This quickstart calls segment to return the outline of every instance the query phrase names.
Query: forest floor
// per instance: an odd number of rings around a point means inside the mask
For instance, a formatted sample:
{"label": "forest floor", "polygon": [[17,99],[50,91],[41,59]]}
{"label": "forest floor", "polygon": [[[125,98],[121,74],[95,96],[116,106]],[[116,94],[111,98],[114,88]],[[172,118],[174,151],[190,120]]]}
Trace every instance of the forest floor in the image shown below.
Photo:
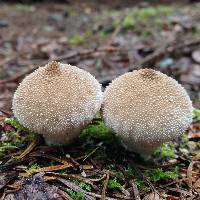
{"label": "forest floor", "polygon": [[[39,4],[0,3],[0,189],[1,199],[45,199],[64,199],[85,200],[99,199],[103,200],[132,199],[139,200],[144,199],[157,200],[164,199],[171,200],[200,200],[200,108],[200,67],[200,3],[164,4],[156,4],[152,5],[147,2],[138,3],[114,1],[108,4],[92,1],[85,3],[77,1],[69,3],[47,3],[43,2]],[[191,126],[181,137],[171,143],[164,145],[153,154],[151,159],[147,161],[143,160],[139,155],[129,152],[123,148],[115,136],[104,124],[99,116],[86,128],[82,132],[79,138],[70,146],[59,148],[45,146],[42,138],[31,133],[21,126],[13,117],[11,108],[12,96],[22,78],[39,66],[46,64],[50,60],[56,60],[78,66],[88,71],[98,79],[104,87],[116,77],[129,71],[146,67],[159,70],[176,79],[184,86],[190,95],[194,106],[194,120]]]}

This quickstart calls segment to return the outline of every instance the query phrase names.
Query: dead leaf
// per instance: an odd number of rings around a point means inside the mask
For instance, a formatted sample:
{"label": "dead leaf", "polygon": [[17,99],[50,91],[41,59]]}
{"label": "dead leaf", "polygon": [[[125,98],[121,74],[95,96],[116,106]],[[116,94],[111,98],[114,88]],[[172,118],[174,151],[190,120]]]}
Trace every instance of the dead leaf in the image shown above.
{"label": "dead leaf", "polygon": [[193,123],[190,127],[188,134],[188,138],[200,138],[200,124],[198,123]]}
{"label": "dead leaf", "polygon": [[187,177],[188,181],[186,182],[188,182],[188,186],[192,188],[193,179],[192,174],[192,170],[195,163],[193,160],[189,165],[188,168],[187,173]]}
{"label": "dead leaf", "polygon": [[200,178],[194,183],[193,187],[194,185],[194,188],[200,192]]}
{"label": "dead leaf", "polygon": [[143,199],[144,200],[162,200],[162,198],[160,198],[160,196],[156,193],[149,193],[151,194],[147,194]]}
{"label": "dead leaf", "polygon": [[198,153],[194,158],[193,156],[193,160],[200,160],[200,153]]}

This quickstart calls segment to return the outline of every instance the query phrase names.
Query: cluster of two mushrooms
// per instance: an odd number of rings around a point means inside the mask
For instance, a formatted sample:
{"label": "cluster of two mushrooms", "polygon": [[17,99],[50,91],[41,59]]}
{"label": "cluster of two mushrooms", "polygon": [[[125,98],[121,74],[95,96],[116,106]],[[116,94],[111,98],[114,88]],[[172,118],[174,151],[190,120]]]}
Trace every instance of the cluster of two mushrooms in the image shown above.
{"label": "cluster of two mushrooms", "polygon": [[149,69],[139,70],[124,74],[116,79],[108,86],[103,94],[99,82],[89,73],[74,66],[55,62],[51,62],[45,66],[39,68],[25,78],[19,86],[14,95],[13,102],[13,109],[14,115],[19,121],[19,122],[32,131],[43,135],[45,140],[48,145],[64,145],[69,143],[78,136],[82,129],[91,122],[102,106],[103,118],[106,125],[114,130],[117,136],[120,137],[129,150],[142,154],[151,154],[158,146],[175,138],[182,134],[185,129],[189,126],[192,120],[192,103],[184,88],[175,80],[165,75],[160,72]]}

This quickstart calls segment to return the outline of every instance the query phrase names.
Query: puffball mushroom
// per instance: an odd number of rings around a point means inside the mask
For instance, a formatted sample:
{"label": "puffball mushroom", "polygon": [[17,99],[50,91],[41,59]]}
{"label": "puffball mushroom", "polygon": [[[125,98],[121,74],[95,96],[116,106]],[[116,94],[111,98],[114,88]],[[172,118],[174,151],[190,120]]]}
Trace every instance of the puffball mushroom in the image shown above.
{"label": "puffball mushroom", "polygon": [[181,135],[185,129],[189,126],[192,121],[192,111],[193,109],[191,100],[185,90],[177,81],[158,71],[150,69],[142,69],[127,73],[115,79],[105,90],[102,105],[103,117],[105,122],[108,127],[113,129],[116,134],[120,137],[129,150],[145,155],[151,154],[155,149],[163,143],[170,141]]}
{"label": "puffball mushroom", "polygon": [[42,67],[39,68],[25,78],[21,83],[15,92],[12,104],[14,115],[19,121],[19,122],[30,130],[37,133],[42,134],[45,140],[48,145],[64,145],[70,143],[74,138],[78,136],[80,132],[94,117],[96,113],[101,108],[102,96],[101,86],[97,80],[89,73],[74,66],[53,61]]}

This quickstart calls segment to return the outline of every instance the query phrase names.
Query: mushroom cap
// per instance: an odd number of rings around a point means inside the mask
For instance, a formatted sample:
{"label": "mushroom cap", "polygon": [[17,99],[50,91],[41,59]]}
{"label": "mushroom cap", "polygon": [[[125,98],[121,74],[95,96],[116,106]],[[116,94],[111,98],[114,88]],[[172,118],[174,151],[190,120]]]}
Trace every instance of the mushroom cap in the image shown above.
{"label": "mushroom cap", "polygon": [[97,80],[89,73],[72,65],[58,63],[58,62],[53,61],[42,67],[40,67],[32,73],[27,76],[21,83],[15,92],[12,104],[14,115],[19,121],[19,122],[32,131],[43,135],[48,145],[57,145],[68,144],[73,138],[77,137],[81,130],[83,128],[93,119],[96,113],[101,108],[102,96],[101,86]]}
{"label": "mushroom cap", "polygon": [[103,117],[105,122],[108,127],[113,129],[116,134],[120,137],[129,150],[142,154],[151,154],[158,146],[175,138],[182,134],[185,129],[189,126],[192,121],[192,113],[193,109],[191,100],[183,87],[174,79],[158,71],[150,69],[142,69],[127,73],[115,79],[105,90],[102,105]]}

